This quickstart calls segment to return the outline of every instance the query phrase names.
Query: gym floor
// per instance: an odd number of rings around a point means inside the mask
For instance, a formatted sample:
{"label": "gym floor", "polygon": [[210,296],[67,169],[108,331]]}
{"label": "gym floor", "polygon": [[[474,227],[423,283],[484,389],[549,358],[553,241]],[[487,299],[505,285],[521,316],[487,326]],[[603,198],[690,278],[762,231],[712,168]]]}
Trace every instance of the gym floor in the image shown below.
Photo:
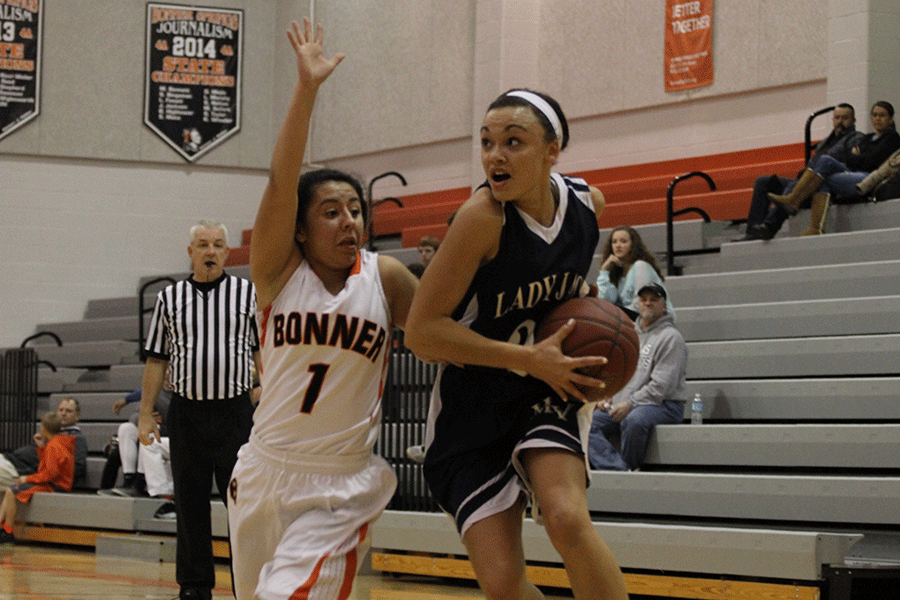
{"label": "gym floor", "polygon": [[[168,600],[178,597],[174,563],[162,563],[125,559],[96,557],[93,551],[68,549],[53,546],[20,544],[0,547],[0,600]],[[452,600],[484,597],[473,583],[437,580],[432,578],[395,577],[378,574],[358,576],[349,600]],[[213,592],[213,600],[226,600],[233,597],[228,567],[224,564],[217,564],[217,585]],[[568,595],[547,595],[547,600],[560,600],[573,597]],[[566,594],[567,590],[556,592]]]}

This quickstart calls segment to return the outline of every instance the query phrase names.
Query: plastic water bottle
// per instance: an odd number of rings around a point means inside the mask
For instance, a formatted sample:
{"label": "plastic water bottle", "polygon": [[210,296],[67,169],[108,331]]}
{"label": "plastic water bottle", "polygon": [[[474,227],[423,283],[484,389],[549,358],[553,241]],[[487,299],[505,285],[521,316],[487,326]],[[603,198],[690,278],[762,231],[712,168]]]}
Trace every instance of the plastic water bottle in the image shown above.
{"label": "plastic water bottle", "polygon": [[691,404],[691,424],[697,425],[703,423],[703,401],[700,394],[696,393]]}

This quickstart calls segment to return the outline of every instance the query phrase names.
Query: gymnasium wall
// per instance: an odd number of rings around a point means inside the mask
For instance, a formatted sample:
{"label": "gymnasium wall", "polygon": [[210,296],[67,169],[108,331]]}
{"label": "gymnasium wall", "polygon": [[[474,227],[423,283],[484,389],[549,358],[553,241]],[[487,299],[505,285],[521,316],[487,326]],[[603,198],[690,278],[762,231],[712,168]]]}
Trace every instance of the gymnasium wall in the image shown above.
{"label": "gymnasium wall", "polygon": [[[559,99],[572,125],[572,144],[561,158],[559,170],[574,171],[797,142],[807,115],[825,104],[827,67],[822,48],[828,41],[827,0],[716,0],[713,41],[716,80],[712,86],[674,95],[663,92],[662,39],[664,0],[479,0],[464,2],[429,0],[321,0],[314,3],[316,18],[327,26],[326,52],[343,51],[349,56],[320,92],[312,135],[311,161],[357,171],[365,180],[390,169],[402,172],[410,183],[406,189],[387,179],[377,185],[376,197],[468,186],[477,175],[476,147],[471,138],[487,105],[482,99],[519,84],[546,90]],[[187,270],[186,231],[198,217],[221,218],[231,228],[230,244],[239,246],[241,229],[250,227],[263,188],[272,145],[296,77],[293,57],[283,32],[290,20],[307,12],[310,2],[279,0],[198,0],[191,4],[245,10],[242,130],[190,166],[143,124],[144,0],[55,0],[45,3],[41,115],[0,143],[0,346],[17,345],[38,323],[79,319],[88,299],[133,295],[139,276]],[[493,78],[495,65],[513,65],[523,51],[537,57],[531,69],[504,68]],[[487,80],[497,89],[482,89],[477,82]]]}

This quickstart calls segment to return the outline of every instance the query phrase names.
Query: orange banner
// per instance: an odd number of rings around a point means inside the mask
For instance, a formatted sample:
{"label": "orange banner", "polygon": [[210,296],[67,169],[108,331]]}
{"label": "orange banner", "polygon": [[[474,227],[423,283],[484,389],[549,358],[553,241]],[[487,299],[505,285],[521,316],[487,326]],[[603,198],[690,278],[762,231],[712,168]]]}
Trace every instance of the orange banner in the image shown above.
{"label": "orange banner", "polygon": [[713,83],[712,36],[712,22],[713,0],[695,0],[686,2],[682,0],[667,0],[666,5],[665,55],[664,62],[665,91],[676,91],[709,85]]}

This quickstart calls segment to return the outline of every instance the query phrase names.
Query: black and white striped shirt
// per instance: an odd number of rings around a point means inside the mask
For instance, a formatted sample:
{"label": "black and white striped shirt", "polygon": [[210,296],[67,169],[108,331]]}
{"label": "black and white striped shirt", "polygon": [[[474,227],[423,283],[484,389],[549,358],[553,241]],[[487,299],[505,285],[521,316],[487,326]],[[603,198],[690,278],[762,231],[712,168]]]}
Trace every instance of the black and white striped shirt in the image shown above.
{"label": "black and white striped shirt", "polygon": [[196,282],[191,278],[169,285],[158,294],[145,347],[148,356],[169,361],[171,369],[170,379],[174,393],[193,400],[213,400],[237,397],[252,387],[251,365],[253,352],[259,349],[256,321],[256,294],[252,283],[247,280],[224,274],[212,283]]}

